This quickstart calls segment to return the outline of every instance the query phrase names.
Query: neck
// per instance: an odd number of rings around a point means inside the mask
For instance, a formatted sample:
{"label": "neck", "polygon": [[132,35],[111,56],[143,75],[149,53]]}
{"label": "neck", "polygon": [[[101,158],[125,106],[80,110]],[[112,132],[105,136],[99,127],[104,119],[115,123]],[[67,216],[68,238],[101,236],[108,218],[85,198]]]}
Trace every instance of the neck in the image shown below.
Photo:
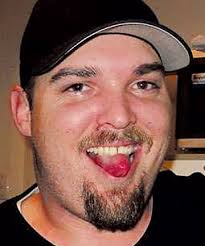
{"label": "neck", "polygon": [[[101,231],[97,230],[94,226],[87,222],[77,217],[62,209],[57,208],[54,206],[49,206],[49,210],[45,205],[42,198],[41,193],[33,195],[27,199],[22,203],[22,213],[24,217],[31,226],[43,237],[47,240],[56,245],[63,246],[70,244],[75,246],[88,245],[92,242],[92,245],[101,246],[108,245],[128,245],[130,246],[136,244],[144,234],[151,220],[153,199],[151,198],[147,206],[144,211],[143,215],[140,220],[135,227],[131,230],[124,232],[115,232]],[[37,211],[36,213],[33,211]]]}

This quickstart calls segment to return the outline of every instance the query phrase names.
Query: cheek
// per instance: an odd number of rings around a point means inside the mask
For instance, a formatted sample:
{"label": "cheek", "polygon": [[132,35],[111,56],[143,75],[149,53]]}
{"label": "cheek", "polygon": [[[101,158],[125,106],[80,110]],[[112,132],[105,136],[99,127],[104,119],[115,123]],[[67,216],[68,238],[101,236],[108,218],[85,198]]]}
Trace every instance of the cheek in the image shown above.
{"label": "cheek", "polygon": [[47,108],[47,111],[44,107],[44,113],[42,113],[42,118],[41,122],[44,129],[49,126],[53,128],[52,131],[54,131],[54,130],[60,134],[70,134],[70,136],[68,137],[74,138],[81,135],[90,128],[93,128],[95,124],[96,111],[98,110],[98,104],[94,102],[93,103],[89,102],[85,102],[83,103],[67,104],[65,103],[54,106],[50,109]]}
{"label": "cheek", "polygon": [[148,102],[143,104],[138,111],[138,119],[139,123],[141,123],[146,127],[153,137],[159,137],[169,134],[170,129],[171,115],[171,109],[170,104],[169,102],[151,101],[153,102]]}

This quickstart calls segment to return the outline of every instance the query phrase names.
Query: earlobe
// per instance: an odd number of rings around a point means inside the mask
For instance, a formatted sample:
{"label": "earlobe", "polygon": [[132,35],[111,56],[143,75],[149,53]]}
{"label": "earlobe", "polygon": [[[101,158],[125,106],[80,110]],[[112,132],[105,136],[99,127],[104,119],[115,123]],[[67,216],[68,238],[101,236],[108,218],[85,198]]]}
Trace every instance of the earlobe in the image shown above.
{"label": "earlobe", "polygon": [[21,87],[17,85],[12,89],[10,99],[12,113],[13,119],[15,123],[16,126],[22,135],[27,136],[31,136],[31,113],[29,104],[26,93],[24,91]]}

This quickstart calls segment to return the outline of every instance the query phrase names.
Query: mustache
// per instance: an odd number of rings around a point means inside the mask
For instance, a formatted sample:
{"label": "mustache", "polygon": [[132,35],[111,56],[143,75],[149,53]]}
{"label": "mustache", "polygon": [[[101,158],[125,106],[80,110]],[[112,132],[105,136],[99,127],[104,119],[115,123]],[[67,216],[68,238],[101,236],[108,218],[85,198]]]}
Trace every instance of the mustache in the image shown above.
{"label": "mustache", "polygon": [[148,134],[142,129],[138,127],[134,126],[133,127],[129,127],[125,129],[121,132],[119,133],[112,130],[103,130],[99,132],[95,133],[90,134],[92,135],[86,136],[79,142],[78,147],[78,151],[82,152],[86,151],[88,148],[101,146],[103,145],[110,144],[114,143],[118,141],[129,141],[135,143],[142,144],[144,143],[148,145],[148,149],[152,148],[153,142],[152,137]]}

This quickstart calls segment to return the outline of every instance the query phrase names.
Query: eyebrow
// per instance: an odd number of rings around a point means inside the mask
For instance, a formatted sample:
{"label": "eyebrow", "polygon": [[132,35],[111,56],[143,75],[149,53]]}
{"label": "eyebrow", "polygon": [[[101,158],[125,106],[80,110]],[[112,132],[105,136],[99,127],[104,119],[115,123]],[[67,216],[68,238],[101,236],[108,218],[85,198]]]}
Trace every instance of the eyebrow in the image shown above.
{"label": "eyebrow", "polygon": [[163,65],[159,62],[155,62],[151,63],[143,64],[134,69],[133,73],[138,76],[140,76],[156,71],[162,72],[160,73],[165,74],[165,69]]}
{"label": "eyebrow", "polygon": [[[80,68],[66,67],[61,69],[55,74],[51,77],[51,82],[54,82],[59,80],[68,76],[74,76],[78,77],[85,78],[95,77],[99,72],[97,68],[90,66],[86,66],[82,68]],[[151,63],[143,64],[134,69],[133,73],[138,76],[150,73],[154,71],[158,71],[162,73],[163,74],[165,73],[165,69],[163,65],[162,64],[158,62],[153,62],[155,63]]]}
{"label": "eyebrow", "polygon": [[68,67],[60,69],[58,72],[51,77],[51,82],[54,82],[61,79],[62,78],[69,76],[73,76],[85,78],[95,77],[96,76],[98,72],[96,68],[94,67],[89,67],[85,66],[87,67],[79,68]]}

